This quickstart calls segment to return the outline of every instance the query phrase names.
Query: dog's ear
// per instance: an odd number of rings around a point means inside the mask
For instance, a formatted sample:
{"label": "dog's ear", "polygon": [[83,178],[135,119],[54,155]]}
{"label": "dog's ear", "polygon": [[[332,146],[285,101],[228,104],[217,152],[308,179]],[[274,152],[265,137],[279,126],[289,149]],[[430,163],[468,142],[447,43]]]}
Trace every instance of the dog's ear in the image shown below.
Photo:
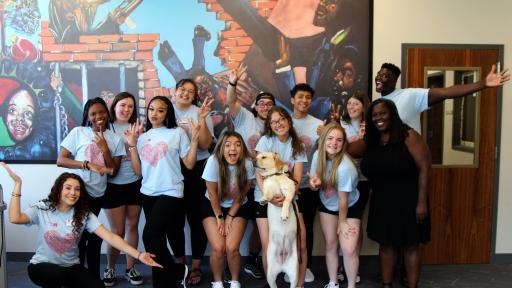
{"label": "dog's ear", "polygon": [[279,156],[276,152],[274,155],[274,161],[276,168],[277,171],[282,171],[285,164],[279,157]]}

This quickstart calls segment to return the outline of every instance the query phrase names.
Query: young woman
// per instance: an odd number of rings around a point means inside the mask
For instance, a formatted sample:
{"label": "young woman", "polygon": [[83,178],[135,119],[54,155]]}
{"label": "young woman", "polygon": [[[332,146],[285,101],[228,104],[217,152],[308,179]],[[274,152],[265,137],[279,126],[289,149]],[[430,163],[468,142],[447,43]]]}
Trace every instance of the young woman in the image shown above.
{"label": "young woman", "polygon": [[391,100],[380,98],[370,104],[366,118],[367,125],[365,138],[366,152],[361,163],[361,170],[368,177],[372,190],[372,196],[370,202],[367,231],[369,238],[379,243],[380,270],[383,283],[383,287],[392,287],[398,249],[402,249],[407,275],[408,288],[417,288],[421,267],[419,243],[427,243],[430,239],[430,221],[427,202],[427,191],[430,166],[430,153],[428,147],[421,136],[413,129],[402,122],[395,105]]}
{"label": "young woman", "polygon": [[[197,123],[200,128],[199,132],[197,156],[197,162],[192,170],[183,165],[180,167],[185,178],[184,185],[184,198],[185,212],[189,224],[192,253],[192,269],[188,284],[194,285],[200,283],[202,279],[202,273],[200,266],[207,244],[207,238],[203,227],[200,213],[197,213],[197,204],[203,199],[203,193],[206,189],[205,183],[201,178],[207,158],[211,155],[208,151],[213,139],[213,123],[211,118],[208,114],[214,99],[205,99],[201,107],[195,106],[198,102],[198,89],[196,84],[190,79],[181,79],[176,85],[176,91],[174,107],[174,114],[178,125],[187,131],[188,136],[191,137],[191,129],[188,124],[190,118]],[[178,230],[170,230],[168,233],[168,239],[177,261],[184,263],[185,245],[184,229],[185,219],[180,220],[182,225]]]}
{"label": "young woman", "polygon": [[[107,216],[112,232],[123,238],[125,237],[125,227],[127,227],[127,241],[132,247],[137,247],[139,238],[138,227],[142,203],[140,191],[141,183],[141,177],[136,175],[132,167],[127,143],[125,142],[125,152],[128,154],[122,158],[119,170],[116,176],[108,178],[107,189],[103,201],[102,206]],[[131,94],[127,92],[121,92],[114,97],[110,110],[110,114],[114,133],[122,137],[129,126],[137,121],[137,110],[135,97]],[[104,272],[103,279],[105,286],[109,287],[115,285],[116,279],[116,274],[115,267],[119,254],[118,250],[109,245],[107,247],[107,267]],[[126,265],[125,278],[133,285],[140,285],[144,282],[139,272],[135,269],[133,257],[126,255]]]}
{"label": "young woman", "polygon": [[203,214],[203,225],[211,246],[210,266],[213,273],[212,288],[223,288],[222,273],[224,269],[226,256],[231,277],[230,288],[240,288],[239,275],[241,264],[241,259],[239,251],[240,245],[250,213],[249,204],[246,195],[251,185],[251,179],[254,179],[254,170],[251,158],[240,134],[232,131],[226,131],[222,135],[214,150],[214,154],[208,158],[202,178],[206,181],[207,191],[201,205],[201,210]]}
{"label": "young woman", "polygon": [[38,246],[35,254],[30,261],[28,268],[28,276],[34,284],[44,287],[82,287],[87,288],[104,286],[98,274],[84,268],[78,258],[78,242],[82,233],[86,230],[95,234],[113,246],[147,265],[161,267],[158,263],[153,260],[154,254],[138,251],[127,243],[123,239],[107,230],[98,220],[96,216],[89,210],[88,201],[89,197],[83,180],[75,174],[63,173],[56,179],[48,198],[32,206],[25,211],[21,213],[20,204],[22,180],[18,175],[13,172],[7,164],[1,163],[15,183],[9,206],[9,221],[14,224],[38,225],[39,229],[37,240]]}
{"label": "young woman", "polygon": [[337,123],[333,122],[325,127],[320,137],[318,150],[314,153],[310,173],[310,185],[313,190],[320,190],[320,201],[319,214],[321,227],[325,240],[327,270],[329,275],[329,282],[324,288],[332,288],[339,287],[337,276],[339,253],[339,246],[343,252],[343,259],[348,281],[348,288],[355,288],[359,262],[359,256],[357,247],[360,230],[360,221],[362,209],[357,188],[358,178],[356,167],[346,152],[347,148],[346,134],[343,128]]}
{"label": "young woman", "polygon": [[[347,101],[345,111],[347,112],[342,118],[340,122],[345,131],[347,137],[345,141],[349,143],[352,143],[364,138],[365,130],[365,114],[369,105],[368,95],[360,91],[357,91],[351,95]],[[369,198],[370,190],[369,184],[366,177],[360,172],[360,159],[354,159],[354,161],[358,170],[359,181],[357,187],[360,195],[359,198],[359,202],[363,211],[364,211]],[[358,247],[357,249],[359,254],[363,241],[363,233],[359,233]],[[358,275],[356,279],[356,283],[360,283],[360,276]],[[337,276],[343,278],[343,273]],[[361,226],[359,231],[363,231]]]}
{"label": "young woman", "polygon": [[[288,112],[283,108],[279,106],[275,106],[269,111],[265,124],[264,132],[255,149],[258,152],[273,152],[279,154],[280,159],[288,165],[292,177],[298,184],[301,180],[304,162],[307,162],[307,158],[304,145],[298,136],[294,128],[292,119]],[[269,238],[269,230],[267,216],[267,206],[256,205],[255,215],[262,245],[263,262],[265,270],[267,266],[266,260],[266,256]],[[300,244],[301,242],[300,252],[302,260],[299,269],[299,279],[297,287],[303,287],[306,270],[307,256],[305,226],[301,211],[299,211],[299,219],[301,235]],[[257,203],[262,196],[261,189],[263,180],[257,171],[255,172],[257,183],[254,195],[254,199]],[[285,197],[274,197],[270,205],[281,205]]]}
{"label": "young woman", "polygon": [[[107,174],[114,176],[119,169],[122,156],[126,155],[122,138],[110,130],[109,112],[106,103],[100,98],[95,98],[87,101],[84,108],[82,125],[72,129],[61,144],[61,151],[57,160],[57,166],[76,169],[78,175],[84,180],[90,199],[90,209],[93,214],[97,216],[100,211],[107,184]],[[93,234],[85,232],[82,237],[79,244],[80,252],[79,257],[82,265],[87,257],[87,268],[96,274],[100,273],[100,251],[102,242],[100,238]]]}
{"label": "young woman", "polygon": [[152,271],[153,287],[175,287],[183,285],[188,273],[188,267],[181,263],[175,264],[167,245],[167,231],[179,231],[184,213],[184,194],[183,183],[184,177],[181,172],[180,159],[187,169],[192,169],[196,162],[196,156],[199,138],[200,124],[196,125],[191,119],[189,123],[192,137],[190,142],[185,131],[177,125],[172,104],[168,98],[161,96],[156,96],[149,101],[146,116],[146,132],[139,136],[140,126],[136,123],[131,125],[125,133],[132,162],[132,167],[136,175],[142,176],[142,183],[141,188],[143,209],[146,218],[146,222],[143,233],[143,240],[145,247],[156,255],[156,261],[162,264],[164,269],[153,267]]}

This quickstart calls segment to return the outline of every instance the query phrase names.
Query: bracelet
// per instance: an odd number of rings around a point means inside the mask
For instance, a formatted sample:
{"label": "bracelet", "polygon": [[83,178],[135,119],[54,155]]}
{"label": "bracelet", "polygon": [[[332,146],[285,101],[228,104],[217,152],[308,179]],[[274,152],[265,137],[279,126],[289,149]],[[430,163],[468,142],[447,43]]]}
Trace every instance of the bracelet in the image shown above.
{"label": "bracelet", "polygon": [[88,167],[89,161],[85,160],[84,163],[84,167],[86,170],[90,170],[89,165]]}
{"label": "bracelet", "polygon": [[10,195],[13,197],[21,197],[21,194],[17,194],[13,193]]}
{"label": "bracelet", "polygon": [[128,147],[128,151],[131,152],[137,149],[134,148],[136,148],[135,144],[134,146],[129,145]]}
{"label": "bracelet", "polygon": [[228,80],[229,85],[234,86],[238,85],[237,84],[237,82],[233,83],[229,81]]}
{"label": "bracelet", "polygon": [[235,218],[235,216],[228,213],[227,212],[227,216],[232,217],[230,218]]}
{"label": "bracelet", "polygon": [[140,260],[140,257],[142,253],[143,252],[138,251],[137,260],[141,261]]}

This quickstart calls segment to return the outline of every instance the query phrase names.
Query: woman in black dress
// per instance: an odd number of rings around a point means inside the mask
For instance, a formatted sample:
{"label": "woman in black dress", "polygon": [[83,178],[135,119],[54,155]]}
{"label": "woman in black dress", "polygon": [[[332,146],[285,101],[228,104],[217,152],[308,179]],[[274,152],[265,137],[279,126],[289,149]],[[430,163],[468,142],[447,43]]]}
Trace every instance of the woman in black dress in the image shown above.
{"label": "woman in black dress", "polygon": [[370,202],[368,225],[367,229],[368,237],[380,244],[379,251],[381,274],[384,288],[392,286],[397,250],[403,249],[407,277],[408,287],[413,288],[417,287],[420,274],[420,256],[419,243],[427,243],[430,239],[430,221],[427,202],[427,184],[430,166],[430,153],[426,144],[418,133],[403,123],[400,118],[396,107],[392,101],[380,98],[371,104],[366,119],[366,130],[365,141],[367,149],[361,164],[362,171],[369,179],[373,192]]}

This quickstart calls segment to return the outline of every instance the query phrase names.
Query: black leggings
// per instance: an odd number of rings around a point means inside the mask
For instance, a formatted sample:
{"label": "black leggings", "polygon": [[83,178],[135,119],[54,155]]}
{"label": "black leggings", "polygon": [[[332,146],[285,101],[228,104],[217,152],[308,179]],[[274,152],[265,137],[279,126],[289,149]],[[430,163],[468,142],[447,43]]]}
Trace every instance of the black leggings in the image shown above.
{"label": "black leggings", "polygon": [[179,258],[185,256],[185,237],[184,233],[185,221],[185,213],[189,224],[190,230],[190,237],[192,252],[192,259],[199,260],[203,258],[207,243],[207,237],[202,222],[202,215],[199,209],[199,205],[204,198],[206,191],[206,182],[202,179],[202,175],[207,159],[197,161],[193,169],[189,171],[181,162],[181,170],[184,177],[184,201],[185,211],[179,221],[181,226],[169,227],[170,228],[167,233],[167,238],[175,256]]}
{"label": "black leggings", "polygon": [[72,287],[95,288],[100,287],[104,287],[104,285],[97,273],[93,273],[79,264],[74,265],[69,267],[65,267],[50,263],[40,263],[36,264],[31,264],[27,267],[29,279],[38,286],[52,288],[54,287],[59,288],[63,286]]}
{"label": "black leggings", "polygon": [[183,216],[183,199],[163,195],[159,196],[151,196],[143,195],[143,208],[146,219],[146,223],[143,232],[143,241],[146,251],[156,255],[155,261],[162,265],[164,268],[152,267],[152,273],[153,287],[175,287],[178,281],[177,268],[175,263],[167,246],[166,233],[170,229],[175,231],[180,223],[176,220]]}
{"label": "black leggings", "polygon": [[[88,270],[98,276],[100,272],[100,255],[101,251],[102,239],[93,233],[90,233],[84,230],[78,246],[79,248],[79,255],[80,263],[85,267],[86,261]],[[89,202],[90,210],[94,215],[98,216],[100,212],[102,203],[103,201],[103,197],[94,198],[89,196]]]}
{"label": "black leggings", "polygon": [[307,267],[311,268],[312,251],[313,247],[314,233],[314,221],[316,214],[319,202],[319,193],[308,188],[299,188],[300,194],[298,203],[301,208],[303,216],[306,231],[307,259]]}

